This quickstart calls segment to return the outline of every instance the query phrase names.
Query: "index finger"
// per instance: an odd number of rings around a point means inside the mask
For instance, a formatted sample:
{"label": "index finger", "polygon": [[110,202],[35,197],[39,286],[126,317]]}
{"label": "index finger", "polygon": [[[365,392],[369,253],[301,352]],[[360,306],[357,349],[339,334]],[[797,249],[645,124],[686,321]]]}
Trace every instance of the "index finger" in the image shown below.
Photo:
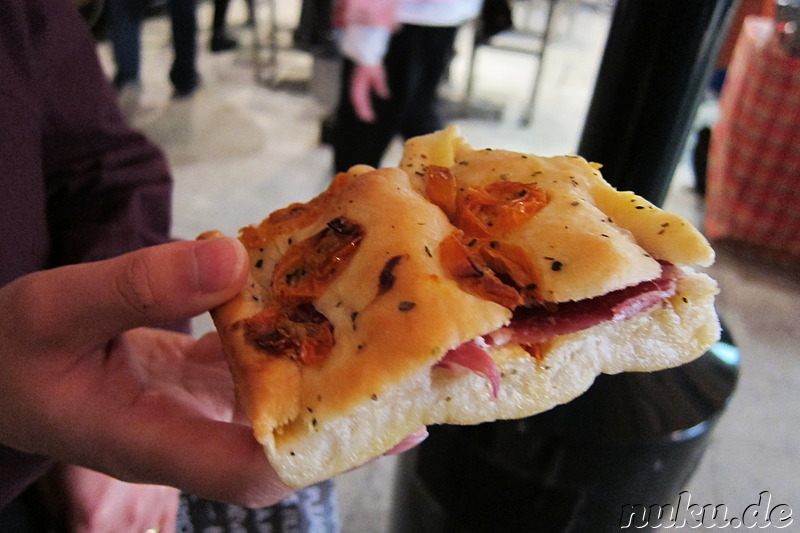
{"label": "index finger", "polygon": [[[125,457],[125,462],[100,465],[102,469],[114,476],[127,481],[174,486],[207,499],[226,502],[246,507],[261,507],[274,504],[286,498],[294,490],[284,484],[271,466],[261,445],[254,439],[250,426],[201,418],[195,419],[187,418],[178,412],[176,417],[167,416],[155,423],[149,419],[147,410],[142,409],[140,415],[144,417],[141,425],[131,424],[125,435],[117,434],[103,440],[105,446],[112,446],[104,457],[111,461],[116,457]],[[117,445],[122,449],[114,450]]]}

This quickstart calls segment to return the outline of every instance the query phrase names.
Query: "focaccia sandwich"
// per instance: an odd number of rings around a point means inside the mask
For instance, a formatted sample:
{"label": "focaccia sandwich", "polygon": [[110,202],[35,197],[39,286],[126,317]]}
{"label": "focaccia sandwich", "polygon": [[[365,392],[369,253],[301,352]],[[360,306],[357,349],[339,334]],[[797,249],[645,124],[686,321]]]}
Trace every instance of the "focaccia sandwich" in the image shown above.
{"label": "focaccia sandwich", "polygon": [[681,365],[699,356],[718,339],[719,327],[714,307],[715,281],[692,267],[710,265],[715,255],[702,235],[683,218],[667,213],[630,192],[619,192],[603,181],[598,166],[574,156],[548,158],[500,150],[475,150],[453,128],[408,141],[399,168],[356,167],[336,176],[327,190],[307,203],[291,205],[240,231],[240,238],[250,253],[250,279],[240,295],[211,313],[230,361],[239,399],[273,466],[287,484],[299,487],[340,474],[388,450],[423,424],[468,424],[533,415],[575,398],[587,389],[599,373],[656,370]]}

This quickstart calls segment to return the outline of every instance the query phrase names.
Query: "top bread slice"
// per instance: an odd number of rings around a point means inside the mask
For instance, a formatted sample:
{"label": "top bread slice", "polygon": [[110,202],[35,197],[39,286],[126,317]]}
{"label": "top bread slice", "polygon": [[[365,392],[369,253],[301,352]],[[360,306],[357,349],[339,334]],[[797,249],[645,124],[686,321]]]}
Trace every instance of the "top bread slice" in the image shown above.
{"label": "top bread slice", "polygon": [[[287,484],[300,487],[344,472],[386,451],[423,424],[470,423],[532,415],[570,400],[585,390],[600,372],[645,371],[679,365],[700,355],[718,338],[718,326],[713,304],[716,284],[689,266],[710,264],[714,255],[701,235],[682,218],[666,213],[630,193],[617,192],[602,180],[597,168],[576,157],[544,158],[496,150],[473,150],[453,129],[410,140],[399,168],[356,167],[336,177],[327,191],[306,204],[296,204],[274,213],[259,224],[243,229],[240,237],[250,253],[251,267],[247,286],[238,297],[211,312],[230,361],[238,397],[277,472]],[[548,304],[587,300],[659,277],[663,261],[678,266],[677,291],[658,306],[621,321],[609,321],[546,341],[535,357],[516,344],[486,348],[500,371],[496,392],[479,372],[458,372],[439,364],[448,352],[510,324],[512,309],[466,290],[443,264],[442,243],[457,230],[444,211],[426,198],[424,178],[431,164],[451,170],[462,191],[501,180],[534,184],[546,194],[547,202],[537,214],[502,239],[524,249],[535,265],[538,297]],[[258,340],[259,317],[274,306],[313,305],[314,320],[330,330],[333,339],[323,357],[309,360],[266,352]],[[337,232],[343,235],[335,260],[323,264],[332,273],[300,296],[286,288],[310,268],[296,251],[327,240]]]}

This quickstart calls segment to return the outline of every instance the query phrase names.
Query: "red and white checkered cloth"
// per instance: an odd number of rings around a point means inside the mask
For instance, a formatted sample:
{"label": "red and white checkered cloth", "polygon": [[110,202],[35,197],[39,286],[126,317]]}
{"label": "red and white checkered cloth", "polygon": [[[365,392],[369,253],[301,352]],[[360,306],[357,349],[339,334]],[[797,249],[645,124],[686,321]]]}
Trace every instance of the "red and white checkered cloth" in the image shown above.
{"label": "red and white checkered cloth", "polygon": [[749,16],[745,22],[737,42],[720,101],[720,119],[713,129],[708,164],[706,232],[710,239],[743,242],[770,251],[774,257],[790,262],[800,262],[800,58],[789,56],[779,45],[770,19]]}

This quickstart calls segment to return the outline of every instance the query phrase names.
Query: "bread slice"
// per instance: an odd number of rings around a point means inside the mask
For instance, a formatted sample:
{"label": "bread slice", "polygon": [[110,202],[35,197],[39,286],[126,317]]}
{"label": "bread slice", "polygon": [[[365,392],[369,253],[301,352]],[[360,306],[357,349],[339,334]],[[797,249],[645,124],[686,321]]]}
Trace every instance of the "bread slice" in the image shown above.
{"label": "bread slice", "polygon": [[[714,308],[715,282],[705,275],[692,270],[687,262],[709,263],[714,255],[700,234],[684,221],[606,185],[595,167],[578,158],[541,158],[508,152],[475,151],[451,129],[409,142],[400,170],[357,167],[336,177],[327,191],[308,203],[291,205],[240,233],[252,261],[248,283],[240,296],[211,312],[229,359],[239,399],[277,472],[287,484],[300,487],[337,475],[385,452],[422,425],[445,423],[472,424],[490,420],[529,416],[573,399],[587,389],[599,373],[654,370],[680,365],[700,355],[718,338],[719,328]],[[450,169],[463,192],[498,179],[536,184],[548,200],[536,214],[491,245],[516,247],[530,256],[537,287],[531,292],[545,308],[593,301],[607,293],[645,284],[659,277],[665,262],[675,264],[675,290],[657,305],[536,343],[535,348],[514,343],[480,343],[500,374],[495,378],[442,363],[449,353],[513,323],[514,310],[471,290],[447,267],[443,242],[460,231],[445,211],[426,197],[425,176],[432,164]],[[290,343],[298,329],[326,342],[305,347]],[[621,207],[629,198],[646,207],[629,216]],[[654,247],[638,236],[656,228],[661,231]],[[669,242],[685,247],[676,253]]]}

